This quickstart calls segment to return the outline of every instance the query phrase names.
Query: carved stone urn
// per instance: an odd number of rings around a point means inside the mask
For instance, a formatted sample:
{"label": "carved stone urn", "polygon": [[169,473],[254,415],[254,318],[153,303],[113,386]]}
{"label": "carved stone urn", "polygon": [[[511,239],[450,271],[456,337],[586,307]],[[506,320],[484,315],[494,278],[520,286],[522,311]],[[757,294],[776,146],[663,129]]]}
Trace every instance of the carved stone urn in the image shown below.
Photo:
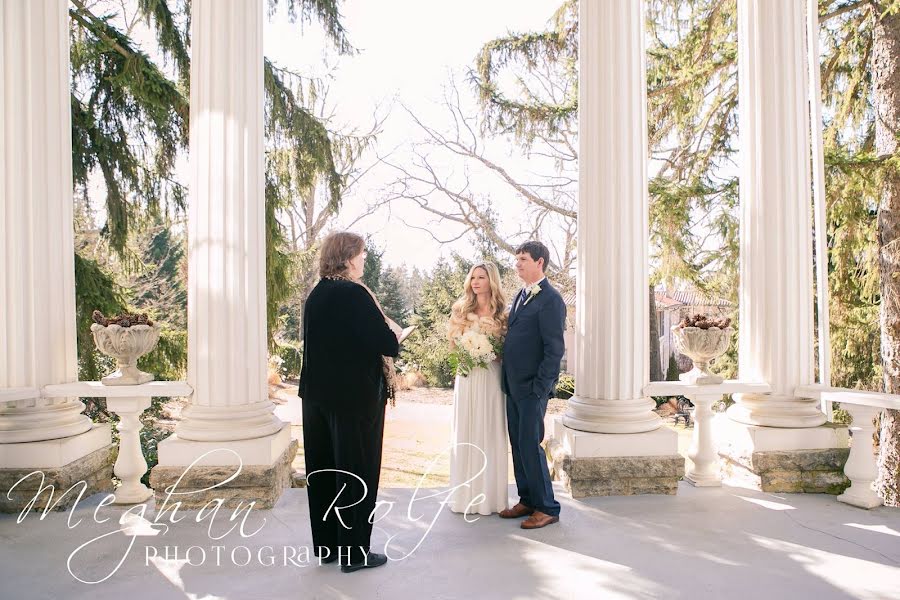
{"label": "carved stone urn", "polygon": [[719,384],[723,382],[723,378],[709,372],[709,362],[723,354],[728,348],[734,331],[732,327],[721,328],[717,327],[702,328],[690,326],[686,327],[676,325],[671,328],[676,349],[682,354],[686,355],[692,360],[694,367],[691,371],[680,375],[679,380],[698,385],[706,385]]}
{"label": "carved stone urn", "polygon": [[136,365],[138,359],[152,350],[156,346],[161,332],[158,324],[139,324],[126,327],[116,324],[104,325],[93,322],[91,329],[95,343],[100,352],[117,360],[117,370],[101,379],[102,383],[106,385],[135,385],[153,381],[154,376],[139,370]]}

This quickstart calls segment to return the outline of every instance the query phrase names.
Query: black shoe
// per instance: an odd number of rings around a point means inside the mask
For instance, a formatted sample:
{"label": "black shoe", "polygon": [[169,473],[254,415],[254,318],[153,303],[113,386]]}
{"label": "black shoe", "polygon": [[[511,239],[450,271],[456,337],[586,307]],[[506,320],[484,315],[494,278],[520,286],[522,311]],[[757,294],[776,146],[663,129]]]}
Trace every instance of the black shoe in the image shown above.
{"label": "black shoe", "polygon": [[342,573],[350,573],[361,569],[378,567],[387,563],[387,558],[385,555],[372,552],[367,556],[365,561],[343,565],[341,568]]}

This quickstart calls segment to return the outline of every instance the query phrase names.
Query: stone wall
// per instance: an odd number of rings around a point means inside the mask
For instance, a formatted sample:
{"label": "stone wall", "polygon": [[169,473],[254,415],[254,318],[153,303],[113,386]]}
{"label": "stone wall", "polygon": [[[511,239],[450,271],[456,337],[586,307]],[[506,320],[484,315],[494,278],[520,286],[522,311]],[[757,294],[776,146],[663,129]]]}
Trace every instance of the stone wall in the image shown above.
{"label": "stone wall", "polygon": [[779,492],[788,493],[795,492],[841,494],[851,484],[842,471],[849,455],[849,448],[832,448],[830,449],[777,451],[764,451],[754,452],[748,456],[720,453],[720,462],[724,483],[747,483],[765,492]]}
{"label": "stone wall", "polygon": [[[243,466],[239,475],[227,483],[208,490],[187,495],[173,495],[168,501],[168,506],[173,506],[175,502],[181,502],[181,508],[186,510],[199,509],[214,499],[223,499],[223,507],[234,509],[242,502],[244,507],[251,501],[255,502],[254,509],[272,509],[284,490],[292,487],[292,469],[291,464],[298,450],[299,444],[297,440],[291,440],[290,445],[273,465]],[[236,466],[195,466],[178,484],[178,491],[202,490],[225,481],[235,472]],[[154,491],[157,510],[167,498],[166,488],[176,483],[186,468],[173,466],[163,467],[157,465],[151,472],[150,483]]]}
{"label": "stone wall", "polygon": [[[82,499],[98,493],[112,493],[114,489],[113,480],[113,468],[118,452],[118,446],[112,443],[60,468],[0,468],[0,512],[9,513],[18,513],[34,498],[42,486],[46,489],[32,505],[31,510],[42,511],[62,497],[62,499],[50,509],[60,511],[68,509],[79,497],[79,492],[83,489]],[[39,474],[29,477],[10,491],[11,487],[23,477],[35,471],[41,471],[44,475],[43,483]],[[87,485],[78,485],[63,496],[68,489],[82,481]],[[51,501],[49,486],[53,486]]]}
{"label": "stone wall", "polygon": [[546,447],[552,477],[561,481],[573,498],[616,495],[661,494],[673,495],[677,493],[678,481],[684,476],[684,459],[681,455],[663,456],[611,457],[589,458],[572,458],[558,442],[551,440]]}

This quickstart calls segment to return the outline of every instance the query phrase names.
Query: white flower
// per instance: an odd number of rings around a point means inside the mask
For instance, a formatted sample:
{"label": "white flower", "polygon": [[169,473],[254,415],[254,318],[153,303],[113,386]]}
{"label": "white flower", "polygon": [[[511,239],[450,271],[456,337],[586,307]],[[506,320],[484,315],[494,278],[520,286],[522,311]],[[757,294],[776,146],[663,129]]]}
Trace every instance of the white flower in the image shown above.
{"label": "white flower", "polygon": [[523,301],[523,306],[529,302],[533,298],[540,293],[542,289],[539,283],[536,283],[529,288],[529,292],[524,302]]}

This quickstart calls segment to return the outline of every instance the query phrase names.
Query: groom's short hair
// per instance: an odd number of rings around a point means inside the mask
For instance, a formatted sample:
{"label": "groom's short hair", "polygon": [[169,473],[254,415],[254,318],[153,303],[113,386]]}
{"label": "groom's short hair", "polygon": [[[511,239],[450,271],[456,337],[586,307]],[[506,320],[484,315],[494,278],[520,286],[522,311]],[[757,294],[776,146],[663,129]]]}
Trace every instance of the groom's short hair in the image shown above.
{"label": "groom's short hair", "polygon": [[545,273],[549,264],[550,257],[548,248],[540,241],[532,240],[522,244],[516,249],[515,254],[519,254],[526,253],[530,255],[535,262],[542,257],[543,259],[542,269]]}

